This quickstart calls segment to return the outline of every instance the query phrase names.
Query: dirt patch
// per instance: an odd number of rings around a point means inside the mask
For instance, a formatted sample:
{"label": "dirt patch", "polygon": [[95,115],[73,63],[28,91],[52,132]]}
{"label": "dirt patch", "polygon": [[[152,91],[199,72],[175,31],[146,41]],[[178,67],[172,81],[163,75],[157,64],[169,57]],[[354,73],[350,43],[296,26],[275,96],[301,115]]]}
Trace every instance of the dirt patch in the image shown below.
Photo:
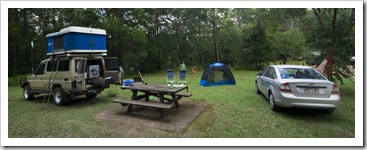
{"label": "dirt patch", "polygon": [[204,111],[208,104],[203,102],[195,101],[187,101],[183,100],[185,101],[180,101],[180,107],[178,108],[174,107],[166,111],[166,117],[162,119],[159,115],[161,114],[157,109],[148,107],[138,106],[134,106],[134,107],[131,113],[127,113],[128,106],[124,107],[116,103],[116,106],[111,107],[100,111],[96,116],[97,120],[107,121],[111,121],[119,124],[123,124],[129,126],[133,126],[139,129],[155,129],[174,132],[184,132],[187,126],[191,123]]}

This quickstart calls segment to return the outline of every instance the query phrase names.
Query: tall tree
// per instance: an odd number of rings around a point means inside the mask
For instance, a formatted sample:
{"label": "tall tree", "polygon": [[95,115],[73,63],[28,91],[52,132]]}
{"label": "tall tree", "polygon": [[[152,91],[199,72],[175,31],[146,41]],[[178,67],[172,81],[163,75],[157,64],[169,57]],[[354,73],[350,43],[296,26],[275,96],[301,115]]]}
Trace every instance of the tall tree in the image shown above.
{"label": "tall tree", "polygon": [[291,57],[296,58],[301,58],[303,57],[305,53],[306,47],[305,48],[306,42],[305,37],[304,37],[302,32],[297,28],[293,28],[284,32],[277,32],[273,37],[273,41],[272,45],[273,49],[277,51],[279,56],[282,60],[283,64],[287,64],[287,59]]}
{"label": "tall tree", "polygon": [[[59,31],[63,28],[71,26],[81,26],[106,29],[107,33],[107,41],[108,55],[118,57],[126,72],[136,72],[137,68],[144,72],[150,72],[170,68],[175,68],[184,60],[188,66],[200,65],[204,66],[215,61],[217,55],[220,61],[233,66],[243,66],[247,68],[259,68],[273,60],[281,58],[285,59],[297,55],[301,55],[305,45],[310,49],[321,51],[322,57],[333,56],[333,69],[338,79],[350,75],[346,68],[349,58],[354,55],[354,9],[297,9],[259,9],[253,8],[249,9],[213,8],[192,8],[188,9],[178,8],[101,8],[97,9],[89,8],[56,8],[28,9],[15,8],[9,10],[9,53],[10,58],[16,57],[20,59],[11,59],[8,64],[9,70],[9,76],[22,73],[30,73],[32,66],[27,64],[36,64],[46,57],[46,34]],[[302,31],[306,41],[304,42],[300,31]],[[34,40],[34,48],[29,44]]]}
{"label": "tall tree", "polygon": [[327,58],[328,62],[332,62],[330,66],[326,66],[326,70],[328,71],[329,75],[329,80],[332,80],[332,75],[343,84],[343,77],[350,78],[353,76],[353,72],[348,68],[350,61],[351,56],[354,56],[354,31],[355,9],[329,8],[322,9],[320,8],[313,8],[312,11],[314,15],[315,20],[317,20],[317,24],[310,29],[318,33],[310,33],[312,38],[313,44],[312,46],[320,48],[322,53],[321,57]]}
{"label": "tall tree", "polygon": [[215,62],[219,62],[219,53],[218,46],[217,35],[218,37],[217,31],[218,33],[217,28],[217,22],[216,24],[217,20],[216,22],[217,18],[216,20],[217,16],[217,12],[215,8],[211,9],[213,10],[212,14],[213,12],[213,42],[215,53]]}
{"label": "tall tree", "polygon": [[242,62],[245,67],[249,69],[259,69],[264,67],[264,65],[265,65],[269,64],[267,63],[274,60],[274,52],[270,47],[270,43],[267,37],[266,36],[265,29],[261,22],[257,22],[255,26],[248,29],[243,30],[243,36],[244,34],[243,41],[243,58]]}
{"label": "tall tree", "polygon": [[221,50],[220,57],[221,62],[222,62],[231,66],[234,66],[238,64],[238,61],[242,59],[240,54],[241,46],[242,46],[241,33],[238,29],[233,23],[232,26],[228,25],[225,26],[220,29],[222,30],[219,30],[218,37],[219,49]]}

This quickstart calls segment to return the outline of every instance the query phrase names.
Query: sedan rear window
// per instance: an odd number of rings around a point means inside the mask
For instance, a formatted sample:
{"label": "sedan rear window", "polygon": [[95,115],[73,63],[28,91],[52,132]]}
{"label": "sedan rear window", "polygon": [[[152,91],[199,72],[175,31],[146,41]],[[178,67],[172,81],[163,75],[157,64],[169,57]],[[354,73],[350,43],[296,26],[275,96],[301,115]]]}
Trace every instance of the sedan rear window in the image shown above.
{"label": "sedan rear window", "polygon": [[317,79],[326,80],[319,72],[312,68],[279,68],[279,73],[282,79]]}

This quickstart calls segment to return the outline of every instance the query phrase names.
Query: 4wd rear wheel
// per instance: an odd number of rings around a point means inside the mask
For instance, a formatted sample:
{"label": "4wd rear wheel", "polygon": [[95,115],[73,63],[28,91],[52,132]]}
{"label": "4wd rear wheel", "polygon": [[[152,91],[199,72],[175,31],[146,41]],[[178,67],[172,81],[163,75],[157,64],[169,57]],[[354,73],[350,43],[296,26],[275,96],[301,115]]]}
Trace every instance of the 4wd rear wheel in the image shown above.
{"label": "4wd rear wheel", "polygon": [[60,106],[64,104],[67,100],[68,99],[68,95],[65,93],[61,87],[57,87],[56,89],[55,87],[53,98],[53,100],[55,104]]}
{"label": "4wd rear wheel", "polygon": [[269,102],[270,108],[274,111],[279,111],[280,109],[280,107],[276,105],[274,98],[271,92],[269,95]]}
{"label": "4wd rear wheel", "polygon": [[33,95],[30,89],[29,85],[26,85],[24,88],[23,93],[24,99],[27,100],[33,100],[34,98],[34,93]]}

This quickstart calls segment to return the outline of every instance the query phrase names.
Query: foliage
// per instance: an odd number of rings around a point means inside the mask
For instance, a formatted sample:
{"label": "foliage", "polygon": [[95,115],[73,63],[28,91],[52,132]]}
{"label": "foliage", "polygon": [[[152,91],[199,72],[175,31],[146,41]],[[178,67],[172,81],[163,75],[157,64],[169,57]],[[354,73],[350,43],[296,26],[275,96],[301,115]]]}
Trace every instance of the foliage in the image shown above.
{"label": "foliage", "polygon": [[241,36],[241,32],[239,32],[239,30],[236,26],[232,25],[233,26],[226,26],[226,28],[222,28],[219,32],[219,39],[220,59],[224,63],[228,65],[233,66],[236,64],[237,64],[236,60],[241,60],[241,55],[238,55],[240,52],[242,44]]}
{"label": "foliage", "polygon": [[[331,56],[329,61],[333,61],[332,67],[327,69],[334,71],[333,76],[343,84],[343,78],[347,78],[351,79],[354,73],[349,69],[351,64],[350,61],[351,57],[355,55],[354,48],[354,33],[355,35],[354,29],[355,11],[354,9],[332,8],[325,9],[315,8],[311,9],[313,10],[309,10],[308,15],[304,17],[306,21],[303,22],[303,27],[307,36],[308,40],[309,46],[320,51],[321,53],[321,59],[325,59],[329,56]],[[315,20],[313,21],[307,21],[309,20]],[[329,77],[330,80],[333,77]]]}
{"label": "foliage", "polygon": [[[216,47],[218,50],[219,61],[237,68],[258,68],[274,60],[283,59],[293,59],[297,57],[304,57],[304,50],[321,52],[320,60],[325,59],[327,55],[333,55],[335,59],[334,67],[335,77],[340,80],[353,74],[347,70],[350,57],[354,55],[354,9],[315,8],[311,9],[297,8],[254,8],[242,9],[234,8],[191,8],[187,9],[177,8],[52,8],[39,8],[35,9],[23,8],[9,8],[8,24],[9,28],[8,43],[9,58],[20,58],[18,59],[9,59],[8,67],[9,69],[8,76],[30,73],[40,61],[46,58],[46,35],[69,26],[81,26],[106,29],[108,35],[107,40],[108,56],[118,57],[122,66],[128,75],[139,70],[145,73],[159,71],[178,67],[183,61],[188,65],[206,66],[216,60]],[[29,44],[34,40],[34,48]]]}
{"label": "foliage", "polygon": [[16,75],[12,77],[8,78],[8,86],[18,86],[19,88],[20,84],[20,81],[21,79],[31,75],[32,74],[25,74],[21,75]]}
{"label": "foliage", "polygon": [[118,91],[111,88],[109,89],[108,89],[105,91],[108,97],[116,97],[118,92]]}
{"label": "foliage", "polygon": [[287,58],[298,58],[304,56],[305,50],[306,50],[305,46],[306,42],[302,32],[297,29],[298,28],[293,28],[283,32],[278,32],[273,36],[273,40],[272,49],[278,51],[278,54],[281,59],[283,59],[283,64],[286,64],[287,60]]}
{"label": "foliage", "polygon": [[249,30],[244,30],[243,33],[244,37],[243,38],[243,58],[242,62],[245,67],[249,69],[258,69],[262,68],[270,62],[274,60],[274,52],[270,47],[270,43],[265,34],[265,29],[260,22],[257,25]]}

